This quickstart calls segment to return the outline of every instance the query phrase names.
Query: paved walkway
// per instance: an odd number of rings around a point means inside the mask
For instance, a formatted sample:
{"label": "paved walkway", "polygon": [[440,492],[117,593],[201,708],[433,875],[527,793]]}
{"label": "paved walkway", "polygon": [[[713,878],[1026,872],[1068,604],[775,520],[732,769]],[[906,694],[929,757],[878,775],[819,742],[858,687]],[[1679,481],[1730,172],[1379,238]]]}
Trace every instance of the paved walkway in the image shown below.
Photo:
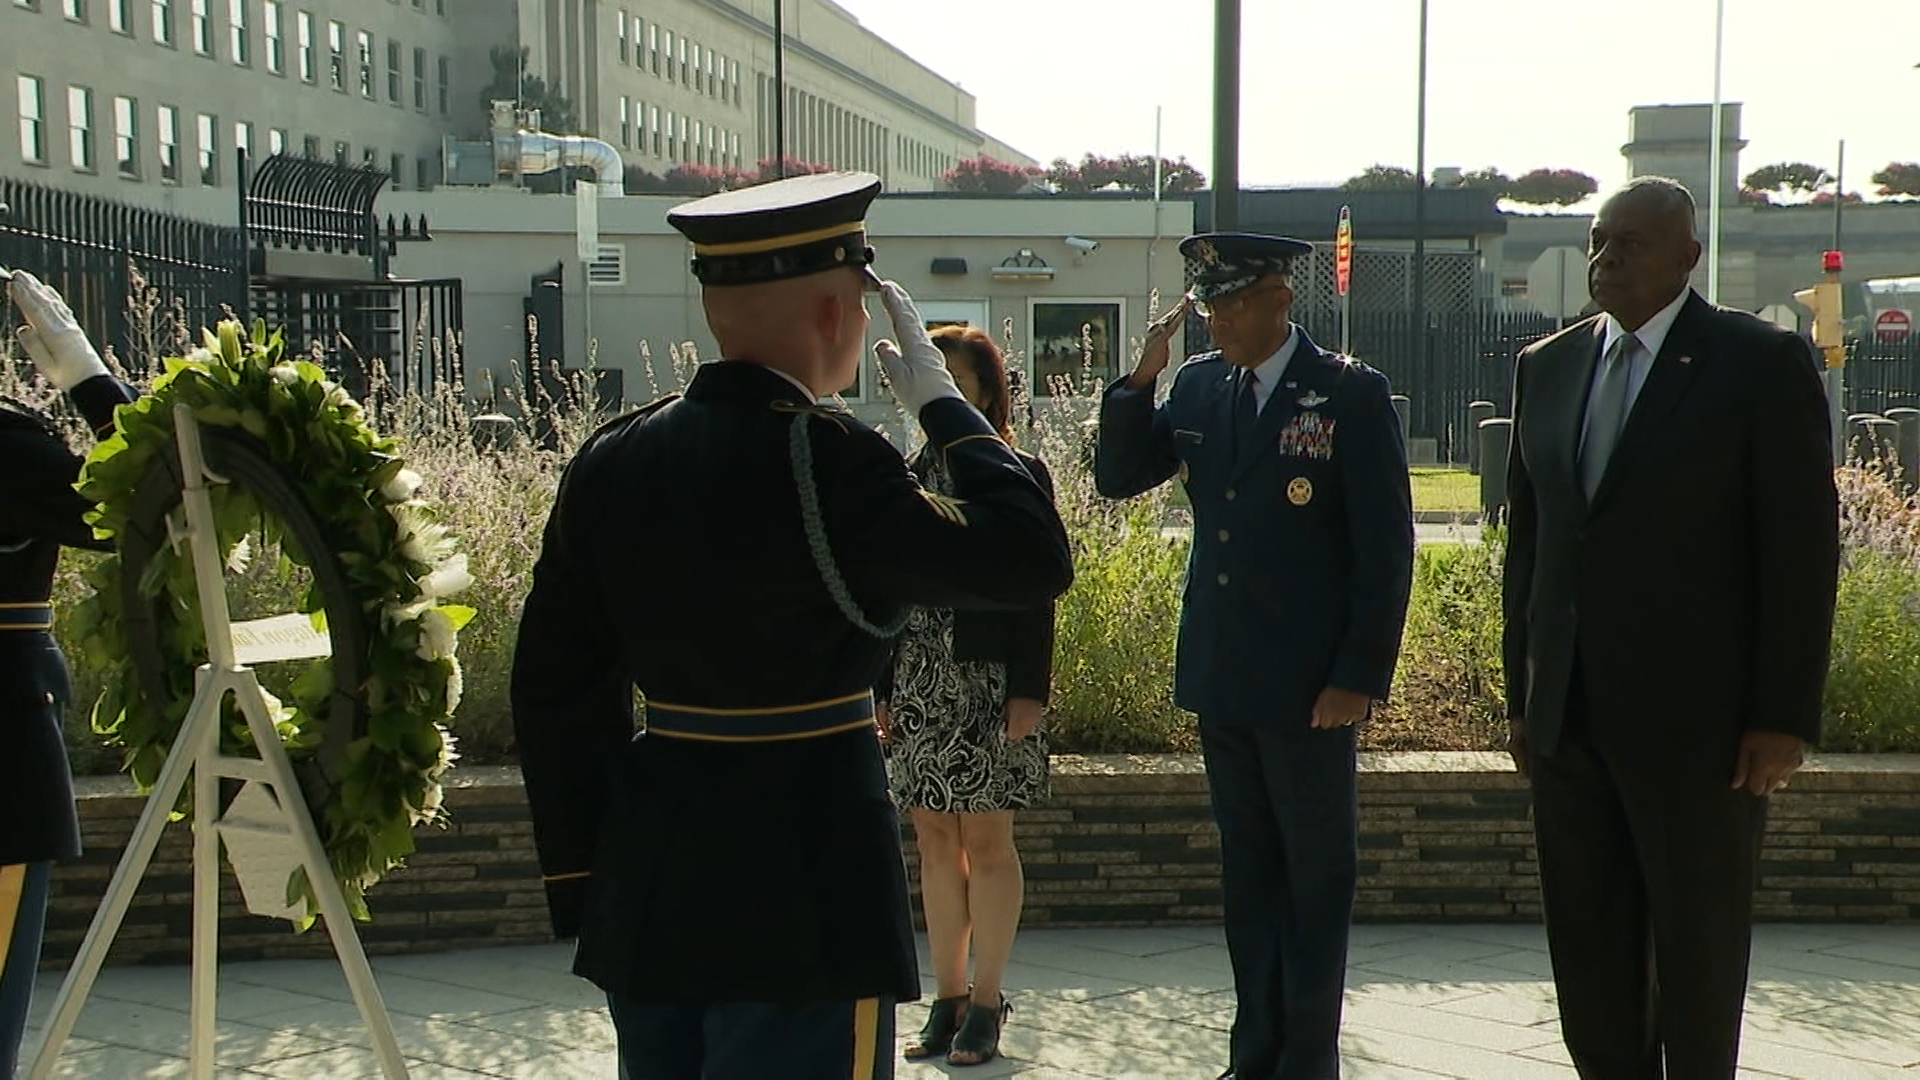
{"label": "paved walkway", "polygon": [[[1220,930],[1201,928],[1143,930],[1033,930],[1021,935],[1010,980],[1014,1008],[1001,1061],[977,1069],[902,1064],[900,1080],[938,1080],[943,1074],[979,1080],[1086,1080],[1090,1078],[1212,1078],[1223,1065],[1232,985]],[[1361,926],[1354,932],[1345,1035],[1348,1080],[1572,1080],[1560,1045],[1542,933],[1533,926]],[[416,1080],[614,1077],[612,1031],[594,989],[566,973],[567,949],[551,946],[376,959],[381,987]],[[1758,933],[1742,1076],[1815,1080],[1920,1080],[1920,927],[1764,926]],[[330,962],[270,961],[222,968],[220,1060],[223,1076],[346,1079],[379,1075],[343,980]],[[185,968],[113,968],[105,973],[62,1060],[58,1076],[119,1079],[186,1077],[188,977]],[[42,1023],[58,984],[50,974],[40,984],[34,1024]],[[918,1028],[920,1005],[900,1009],[901,1027]]]}

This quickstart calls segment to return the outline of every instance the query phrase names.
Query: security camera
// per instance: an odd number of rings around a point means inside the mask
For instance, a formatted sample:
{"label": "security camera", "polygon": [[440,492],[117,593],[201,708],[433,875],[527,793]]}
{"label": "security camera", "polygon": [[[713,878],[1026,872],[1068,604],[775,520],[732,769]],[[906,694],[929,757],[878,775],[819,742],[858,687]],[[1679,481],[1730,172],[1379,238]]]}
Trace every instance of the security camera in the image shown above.
{"label": "security camera", "polygon": [[1076,236],[1067,236],[1064,241],[1066,245],[1083,254],[1090,254],[1098,249],[1100,245],[1098,241]]}

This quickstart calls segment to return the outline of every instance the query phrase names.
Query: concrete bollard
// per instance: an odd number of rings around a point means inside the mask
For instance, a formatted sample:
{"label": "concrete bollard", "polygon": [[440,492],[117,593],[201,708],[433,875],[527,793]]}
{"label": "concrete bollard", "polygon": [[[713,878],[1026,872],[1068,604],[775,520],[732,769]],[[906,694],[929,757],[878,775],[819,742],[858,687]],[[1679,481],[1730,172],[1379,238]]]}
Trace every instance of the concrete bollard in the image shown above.
{"label": "concrete bollard", "polygon": [[1390,399],[1398,418],[1403,446],[1410,446],[1410,400],[1406,395],[1392,394]]}
{"label": "concrete bollard", "polygon": [[470,424],[476,450],[504,450],[512,446],[517,432],[517,423],[510,417],[496,412],[473,417]]}
{"label": "concrete bollard", "polygon": [[1483,507],[1483,523],[1494,524],[1504,520],[1508,494],[1506,488],[1507,475],[1506,464],[1512,432],[1512,419],[1495,417],[1482,420],[1477,429],[1477,442],[1479,447],[1481,500]]}
{"label": "concrete bollard", "polygon": [[1482,399],[1468,403],[1467,411],[1469,432],[1467,442],[1470,474],[1479,475],[1482,467],[1482,460],[1479,434],[1482,421],[1495,417],[1496,407],[1494,403]]}
{"label": "concrete bollard", "polygon": [[1886,410],[1886,418],[1897,423],[1896,458],[1899,468],[1899,481],[1903,491],[1910,494],[1920,489],[1920,409],[1903,407]]}
{"label": "concrete bollard", "polygon": [[1843,429],[1844,460],[1847,464],[1856,465],[1871,464],[1874,459],[1875,447],[1872,423],[1884,418],[1874,413],[1851,413],[1846,419]]}
{"label": "concrete bollard", "polygon": [[1865,466],[1882,472],[1889,472],[1897,467],[1899,425],[1896,421],[1882,417],[1873,417],[1862,420],[1858,448],[1854,451]]}

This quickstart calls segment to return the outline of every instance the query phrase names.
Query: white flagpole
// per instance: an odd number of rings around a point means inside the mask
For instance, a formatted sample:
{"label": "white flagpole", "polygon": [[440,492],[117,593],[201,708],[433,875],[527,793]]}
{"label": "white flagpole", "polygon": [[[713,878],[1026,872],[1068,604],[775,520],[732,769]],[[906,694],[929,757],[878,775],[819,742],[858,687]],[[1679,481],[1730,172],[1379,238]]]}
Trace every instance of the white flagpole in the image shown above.
{"label": "white flagpole", "polygon": [[1717,303],[1719,292],[1721,240],[1721,214],[1723,197],[1722,168],[1723,118],[1722,94],[1725,0],[1716,0],[1710,159],[1710,186],[1707,295],[1708,302]]}

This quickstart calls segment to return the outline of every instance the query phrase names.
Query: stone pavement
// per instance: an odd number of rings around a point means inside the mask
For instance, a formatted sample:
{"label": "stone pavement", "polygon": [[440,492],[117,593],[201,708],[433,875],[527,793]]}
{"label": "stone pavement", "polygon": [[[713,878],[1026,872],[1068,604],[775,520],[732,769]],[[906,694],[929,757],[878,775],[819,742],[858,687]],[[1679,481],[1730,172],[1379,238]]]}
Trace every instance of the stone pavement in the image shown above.
{"label": "stone pavement", "polygon": [[[1227,957],[1218,927],[1029,931],[1021,935],[1009,981],[1013,1010],[1000,1061],[976,1068],[902,1064],[900,1080],[1150,1078],[1212,1078],[1223,1064],[1232,1003]],[[1531,926],[1360,926],[1354,930],[1345,1035],[1348,1080],[1572,1080],[1560,1045],[1542,932]],[[1772,926],[1758,928],[1742,1077],[1817,1080],[1920,1080],[1920,927]],[[544,946],[375,959],[381,988],[417,1080],[497,1078],[613,1078],[612,1031],[594,988],[566,973],[568,949]],[[219,1062],[222,1076],[345,1079],[379,1076],[343,979],[330,961],[232,963],[221,970]],[[188,971],[152,967],[107,969],[62,1059],[58,1076],[138,1080],[186,1076]],[[58,975],[46,974],[39,985],[29,1055],[57,990]],[[918,1029],[921,1005],[899,1010],[901,1028]]]}

